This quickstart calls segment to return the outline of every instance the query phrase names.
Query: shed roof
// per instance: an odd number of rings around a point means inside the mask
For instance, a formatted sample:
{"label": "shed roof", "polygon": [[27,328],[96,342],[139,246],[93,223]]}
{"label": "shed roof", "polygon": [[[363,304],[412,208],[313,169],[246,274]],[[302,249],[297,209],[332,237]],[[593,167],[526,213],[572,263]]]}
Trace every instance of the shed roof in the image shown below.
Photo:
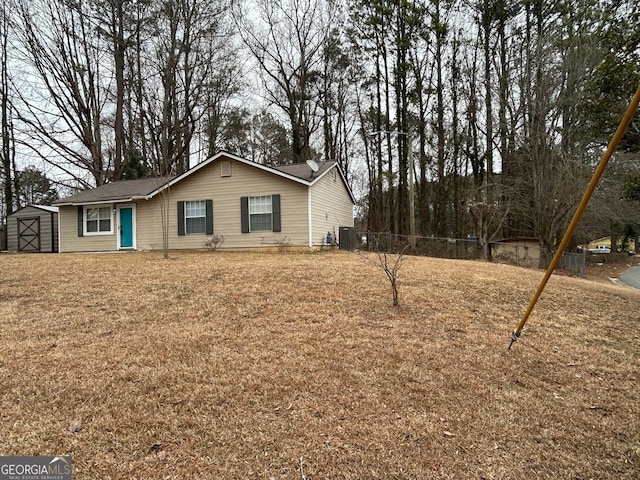
{"label": "shed roof", "polygon": [[51,212],[56,213],[58,212],[59,208],[55,206],[41,205],[30,205],[32,206],[36,208],[37,208]]}
{"label": "shed roof", "polygon": [[58,207],[54,206],[42,205],[30,204],[20,208],[14,212],[13,212],[8,216],[12,216],[18,214],[23,210],[27,208],[34,208],[42,210],[47,212],[58,213]]}

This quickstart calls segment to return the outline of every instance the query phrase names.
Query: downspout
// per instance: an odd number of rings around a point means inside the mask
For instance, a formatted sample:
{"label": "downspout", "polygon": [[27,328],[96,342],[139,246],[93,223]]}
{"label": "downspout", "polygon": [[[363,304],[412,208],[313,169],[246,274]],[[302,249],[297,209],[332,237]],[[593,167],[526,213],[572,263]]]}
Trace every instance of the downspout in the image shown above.
{"label": "downspout", "polygon": [[56,252],[55,245],[55,234],[56,236],[55,227],[54,216],[54,212],[50,212],[50,220],[52,233],[51,236],[51,253],[55,253]]}
{"label": "downspout", "polygon": [[58,223],[58,227],[57,231],[58,243],[57,253],[61,253],[61,237],[60,218],[60,212],[61,208],[59,206],[58,209],[57,219]]}
{"label": "downspout", "polygon": [[309,248],[313,248],[313,243],[312,220],[312,208],[311,191],[311,187],[310,185],[307,191],[308,193],[308,207],[307,205],[308,211],[308,244]]}

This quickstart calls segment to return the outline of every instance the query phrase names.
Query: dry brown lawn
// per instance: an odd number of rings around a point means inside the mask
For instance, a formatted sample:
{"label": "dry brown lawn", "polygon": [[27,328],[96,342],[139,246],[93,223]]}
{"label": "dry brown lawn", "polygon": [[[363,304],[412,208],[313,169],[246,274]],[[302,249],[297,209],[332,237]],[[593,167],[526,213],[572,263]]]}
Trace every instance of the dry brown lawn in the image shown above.
{"label": "dry brown lawn", "polygon": [[368,479],[372,478],[637,479],[640,475],[640,375],[639,290],[582,279],[553,276],[528,322],[523,337],[508,351],[510,331],[517,325],[544,272],[486,263],[407,257],[399,275],[400,307],[393,307],[389,285],[381,270],[348,253],[234,253],[220,252],[178,253],[169,261],[154,253],[107,255],[0,255],[0,455],[72,455],[75,479]]}

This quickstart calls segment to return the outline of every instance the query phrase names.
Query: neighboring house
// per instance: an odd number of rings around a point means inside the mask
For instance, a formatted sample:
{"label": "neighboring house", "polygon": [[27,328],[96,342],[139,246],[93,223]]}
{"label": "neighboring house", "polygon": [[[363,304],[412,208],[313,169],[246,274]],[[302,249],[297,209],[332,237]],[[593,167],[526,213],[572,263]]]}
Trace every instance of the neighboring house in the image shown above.
{"label": "neighboring house", "polygon": [[[594,240],[590,241],[589,243],[578,246],[578,250],[583,250],[589,252],[596,252],[600,249],[604,248],[608,248],[610,252],[611,244],[611,235]],[[632,251],[636,251],[635,245],[635,241],[631,238],[627,246],[627,250]],[[622,239],[620,237],[618,240],[618,248],[620,248]]]}
{"label": "neighboring house", "polygon": [[60,229],[59,242],[61,252],[133,250],[158,250],[163,248],[163,212],[168,226],[168,249],[204,249],[207,241],[213,234],[224,236],[224,242],[220,248],[254,248],[286,245],[311,248],[327,244],[328,232],[336,242],[340,227],[353,227],[354,198],[337,163],[325,162],[315,172],[306,164],[270,167],[250,161],[226,152],[221,152],[173,179],[159,178],[114,182],[58,200]]}
{"label": "neighboring house", "polygon": [[595,250],[599,247],[604,247],[611,248],[611,236],[607,236],[594,240],[593,240],[586,244],[580,245],[578,247],[579,250],[587,250],[585,251]]}
{"label": "neighboring house", "polygon": [[499,240],[491,243],[491,250],[493,261],[501,261],[507,263],[524,266],[533,267],[537,267],[540,260],[540,247],[538,238],[522,237],[513,237]]}
{"label": "neighboring house", "polygon": [[8,215],[7,220],[7,250],[14,252],[30,252],[49,253],[58,251],[58,207],[38,205],[28,205]]}

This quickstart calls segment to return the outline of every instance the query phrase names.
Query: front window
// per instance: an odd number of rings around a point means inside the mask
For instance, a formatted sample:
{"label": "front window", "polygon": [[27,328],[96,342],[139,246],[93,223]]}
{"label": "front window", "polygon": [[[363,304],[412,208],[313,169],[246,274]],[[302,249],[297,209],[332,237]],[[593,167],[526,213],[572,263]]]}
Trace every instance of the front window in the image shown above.
{"label": "front window", "polygon": [[206,202],[203,200],[199,201],[185,201],[185,234],[204,234],[206,231]]}
{"label": "front window", "polygon": [[85,235],[97,235],[112,234],[113,232],[112,226],[113,222],[112,213],[112,206],[99,206],[95,207],[86,207],[85,226]]}
{"label": "front window", "polygon": [[250,231],[254,232],[257,231],[272,231],[273,227],[272,218],[272,197],[270,196],[249,197],[249,209]]}

